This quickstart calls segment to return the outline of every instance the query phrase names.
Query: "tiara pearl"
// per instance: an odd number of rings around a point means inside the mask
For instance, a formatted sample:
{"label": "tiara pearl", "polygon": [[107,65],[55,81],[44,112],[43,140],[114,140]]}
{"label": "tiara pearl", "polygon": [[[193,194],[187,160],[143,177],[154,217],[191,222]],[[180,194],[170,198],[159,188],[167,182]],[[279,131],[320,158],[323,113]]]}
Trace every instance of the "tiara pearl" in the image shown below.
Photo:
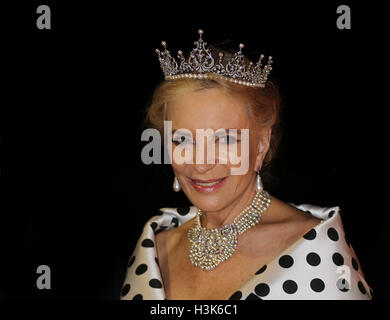
{"label": "tiara pearl", "polygon": [[195,46],[191,52],[187,61],[180,49],[177,56],[179,61],[172,57],[165,41],[162,41],[161,44],[164,49],[163,51],[156,49],[161,68],[165,76],[165,80],[172,80],[184,78],[201,79],[214,79],[219,78],[241,85],[256,87],[265,87],[269,74],[272,69],[272,57],[269,56],[267,64],[263,65],[264,54],[261,55],[257,63],[250,62],[249,65],[246,64],[242,50],[245,44],[239,43],[239,51],[235,53],[233,57],[225,64],[222,61],[223,57],[223,53],[219,52],[217,63],[210,51],[207,47],[207,43],[203,40],[203,30],[198,29],[199,39],[193,43]]}

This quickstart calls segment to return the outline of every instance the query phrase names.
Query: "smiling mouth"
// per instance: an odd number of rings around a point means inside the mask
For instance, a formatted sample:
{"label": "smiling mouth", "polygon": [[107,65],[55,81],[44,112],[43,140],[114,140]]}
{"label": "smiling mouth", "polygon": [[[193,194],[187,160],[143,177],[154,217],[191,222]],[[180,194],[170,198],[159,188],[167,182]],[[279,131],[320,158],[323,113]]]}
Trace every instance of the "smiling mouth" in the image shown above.
{"label": "smiling mouth", "polygon": [[217,180],[216,179],[210,180],[199,180],[191,179],[193,183],[200,186],[204,186],[208,187],[213,186],[221,182],[227,178],[228,177],[225,177]]}
{"label": "smiling mouth", "polygon": [[218,179],[202,180],[189,178],[190,184],[197,190],[201,192],[207,192],[207,193],[215,191],[219,189],[224,183],[228,177],[229,176]]}

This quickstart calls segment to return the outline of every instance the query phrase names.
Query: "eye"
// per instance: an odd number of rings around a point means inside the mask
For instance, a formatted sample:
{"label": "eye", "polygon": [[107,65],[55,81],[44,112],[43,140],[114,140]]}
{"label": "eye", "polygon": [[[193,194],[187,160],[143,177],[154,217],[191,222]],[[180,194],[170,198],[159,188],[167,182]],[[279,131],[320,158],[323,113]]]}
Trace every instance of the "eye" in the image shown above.
{"label": "eye", "polygon": [[223,135],[225,136],[220,136],[215,140],[219,141],[218,140],[222,143],[227,144],[232,144],[237,143],[238,139],[233,136],[229,135]]}
{"label": "eye", "polygon": [[190,143],[191,144],[193,143],[191,138],[183,135],[184,136],[177,136],[172,138],[172,143],[176,145],[181,145]]}

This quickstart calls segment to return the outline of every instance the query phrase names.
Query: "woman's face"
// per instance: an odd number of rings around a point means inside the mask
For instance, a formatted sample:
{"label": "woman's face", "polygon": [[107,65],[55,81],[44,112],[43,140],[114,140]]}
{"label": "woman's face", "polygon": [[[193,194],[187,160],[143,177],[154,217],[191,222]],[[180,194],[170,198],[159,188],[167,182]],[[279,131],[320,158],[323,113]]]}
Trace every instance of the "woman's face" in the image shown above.
{"label": "woman's face", "polygon": [[[228,206],[246,192],[254,190],[256,170],[260,168],[269,145],[269,135],[260,132],[254,125],[254,120],[249,114],[249,107],[245,106],[243,102],[226,94],[220,89],[214,88],[188,92],[169,104],[167,110],[167,120],[172,121],[172,132],[177,135],[185,134],[186,138],[178,141],[173,141],[171,159],[174,172],[185,194],[194,205],[204,211],[219,211]],[[197,129],[209,130],[212,134],[203,139],[203,145],[197,138]],[[231,174],[235,169],[244,167],[243,162],[248,164],[247,169],[238,174]],[[181,155],[186,161],[180,164],[175,159],[175,153]],[[237,129],[236,140],[233,134],[229,134],[229,129]],[[249,129],[246,145],[244,129]],[[214,143],[214,150],[206,148]],[[239,163],[231,158],[234,153]],[[192,154],[185,148],[193,148]],[[214,156],[214,164],[210,159]]]}

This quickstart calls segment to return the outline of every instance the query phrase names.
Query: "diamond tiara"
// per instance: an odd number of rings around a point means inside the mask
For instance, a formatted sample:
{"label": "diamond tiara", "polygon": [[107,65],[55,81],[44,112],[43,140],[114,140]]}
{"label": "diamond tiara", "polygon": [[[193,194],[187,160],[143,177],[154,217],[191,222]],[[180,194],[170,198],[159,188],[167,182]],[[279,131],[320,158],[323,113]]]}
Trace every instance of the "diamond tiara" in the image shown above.
{"label": "diamond tiara", "polygon": [[178,52],[179,61],[172,57],[165,41],[160,42],[165,49],[162,51],[156,49],[161,68],[165,76],[165,80],[171,80],[183,78],[208,79],[220,78],[240,85],[255,87],[265,87],[269,74],[272,69],[272,58],[270,55],[265,66],[262,62],[264,57],[263,53],[256,64],[252,62],[246,63],[242,50],[244,46],[241,42],[239,45],[239,51],[235,53],[233,57],[224,64],[222,63],[223,53],[219,52],[219,58],[217,64],[210,51],[207,47],[207,43],[202,39],[203,31],[198,29],[199,39],[193,43],[196,46],[191,52],[187,61],[180,49]]}

